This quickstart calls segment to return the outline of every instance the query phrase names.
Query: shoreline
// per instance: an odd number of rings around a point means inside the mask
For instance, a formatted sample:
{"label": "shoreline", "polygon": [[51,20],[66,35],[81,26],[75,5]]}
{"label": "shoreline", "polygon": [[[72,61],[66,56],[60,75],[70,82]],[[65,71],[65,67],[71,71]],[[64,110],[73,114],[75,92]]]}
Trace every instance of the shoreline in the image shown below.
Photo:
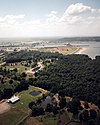
{"label": "shoreline", "polygon": [[74,54],[78,53],[81,49],[80,47],[77,47],[76,50],[68,54]]}
{"label": "shoreline", "polygon": [[86,51],[88,48],[81,48],[76,52],[73,54],[82,54],[82,52]]}
{"label": "shoreline", "polygon": [[82,48],[75,46],[58,46],[56,47],[46,47],[37,49],[38,51],[45,52],[51,52],[55,53],[56,52],[60,53],[64,55],[67,55],[74,54],[80,50]]}

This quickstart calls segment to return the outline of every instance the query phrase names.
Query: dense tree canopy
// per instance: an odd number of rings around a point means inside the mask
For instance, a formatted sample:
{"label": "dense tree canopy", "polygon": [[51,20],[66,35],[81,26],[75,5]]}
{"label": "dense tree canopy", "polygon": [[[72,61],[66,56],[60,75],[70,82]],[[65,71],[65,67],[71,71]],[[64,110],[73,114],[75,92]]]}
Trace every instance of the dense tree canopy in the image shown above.
{"label": "dense tree canopy", "polygon": [[[4,77],[6,76],[11,77],[11,79],[7,85],[9,86],[8,88],[12,89],[13,89],[13,92],[19,90],[20,90],[23,88],[27,88],[29,83],[30,84],[33,85],[49,90],[54,93],[58,93],[62,96],[66,96],[65,95],[73,97],[74,96],[78,97],[78,98],[96,103],[99,105],[100,95],[100,56],[98,56],[94,59],[93,60],[91,59],[86,55],[64,55],[57,53],[44,52],[32,51],[21,51],[17,52],[14,52],[9,54],[5,57],[5,61],[8,63],[14,63],[24,61],[28,61],[26,62],[32,64],[32,62],[35,62],[35,64],[39,61],[43,60],[44,65],[47,60],[51,60],[49,65],[46,65],[44,69],[40,71],[35,73],[35,79],[31,78],[28,80],[25,79],[25,73],[19,74],[17,73],[17,70],[12,71],[12,72],[5,68],[0,67],[0,75],[4,76],[2,77],[0,77],[1,84],[1,88],[3,88],[7,88],[7,87],[5,84],[3,84],[5,81]],[[3,90],[1,89],[1,93],[0,97],[2,96]],[[23,87],[23,83],[25,83],[24,85]],[[17,76],[16,73],[18,74]]]}
{"label": "dense tree canopy", "polygon": [[5,61],[8,63],[12,63],[24,61],[28,61],[28,63],[32,63],[31,62],[30,60],[39,61],[41,59],[42,60],[46,59],[51,58],[51,59],[56,58],[61,55],[58,53],[52,53],[48,52],[44,53],[46,52],[32,51],[27,51],[21,50],[23,51],[15,52],[9,54],[5,57]]}
{"label": "dense tree canopy", "polygon": [[60,95],[75,96],[76,96],[83,100],[91,101],[96,103],[96,102],[100,96],[100,57],[95,57],[97,58],[93,60],[91,59],[86,55],[70,55],[66,56],[62,56],[58,57],[58,60],[57,60],[53,63],[45,68],[44,70],[37,73],[36,72],[36,76],[34,84],[36,86],[38,86],[51,91],[55,93],[55,92],[60,94]]}

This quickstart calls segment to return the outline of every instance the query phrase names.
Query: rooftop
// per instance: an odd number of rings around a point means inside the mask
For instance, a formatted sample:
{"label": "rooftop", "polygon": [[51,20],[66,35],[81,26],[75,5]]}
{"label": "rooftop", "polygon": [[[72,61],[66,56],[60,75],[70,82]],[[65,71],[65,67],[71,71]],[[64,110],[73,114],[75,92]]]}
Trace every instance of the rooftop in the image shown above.
{"label": "rooftop", "polygon": [[14,103],[19,100],[19,97],[18,96],[15,96],[11,97],[9,100],[8,98],[8,102]]}

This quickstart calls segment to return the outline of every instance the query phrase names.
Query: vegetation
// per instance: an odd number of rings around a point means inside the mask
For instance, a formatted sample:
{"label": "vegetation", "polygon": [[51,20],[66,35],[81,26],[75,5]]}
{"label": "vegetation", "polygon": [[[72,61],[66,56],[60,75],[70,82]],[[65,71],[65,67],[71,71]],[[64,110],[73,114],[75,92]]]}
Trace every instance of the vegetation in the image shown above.
{"label": "vegetation", "polygon": [[[18,52],[15,52],[8,54],[5,58],[6,63],[7,61],[7,65],[10,63],[22,62],[24,61],[23,65],[35,66],[36,66],[38,61],[42,60],[45,65],[48,61],[46,60],[49,59],[49,65],[46,65],[47,66],[43,70],[36,73],[35,74],[35,79],[32,78],[26,79],[26,75],[25,72],[18,73],[18,69],[9,70],[9,68],[3,67],[0,68],[0,72],[1,78],[0,76],[1,84],[1,85],[0,95],[1,99],[3,94],[5,98],[7,94],[11,95],[15,92],[20,90],[28,89],[29,84],[33,84],[34,85],[48,90],[54,93],[58,93],[62,96],[66,96],[65,95],[73,97],[73,96],[77,96],[80,99],[95,103],[99,105],[100,86],[100,62],[100,58],[98,55],[95,60],[90,59],[87,55],[69,55],[65,56],[61,54],[57,53],[42,52],[34,51],[22,51]],[[4,93],[7,92],[8,90],[8,93]]]}
{"label": "vegetation", "polygon": [[[41,98],[42,94],[47,94],[47,91],[44,90],[36,87],[30,86],[29,86],[28,90],[24,90],[18,93],[16,93],[19,98],[20,98],[20,102],[19,100],[18,102],[14,104],[10,104],[11,106],[11,110],[1,115],[0,116],[0,125],[4,125],[3,124],[5,125],[9,123],[9,125],[15,125],[19,123],[20,123],[20,121],[28,116],[30,116],[28,115],[32,113],[31,112],[28,108],[28,104],[32,101],[35,100],[33,101],[37,102],[38,98]],[[41,94],[40,94],[36,96],[32,96],[29,94],[31,91],[35,91],[33,90],[41,91]]]}
{"label": "vegetation", "polygon": [[[37,66],[37,62],[42,60],[45,60],[51,58],[53,62],[54,58],[55,60],[59,54],[58,53],[54,54],[50,53],[43,53],[35,51],[19,51],[21,52],[17,52],[9,53],[5,55],[5,59],[6,63],[5,66],[1,66],[0,69],[0,100],[4,98],[10,98],[15,92],[19,92],[23,90],[27,90],[29,86],[29,84],[33,85],[33,76],[29,77],[28,75],[27,77],[26,70],[27,70],[31,68],[33,68]],[[45,61],[44,62],[44,64],[46,64]]]}
{"label": "vegetation", "polygon": [[65,95],[73,97],[74,96],[78,97],[79,99],[86,100],[89,102],[97,103],[97,100],[99,100],[100,91],[100,58],[99,56],[94,59],[95,60],[90,59],[87,55],[70,55],[66,56],[62,56],[58,57],[58,60],[57,60],[53,63],[49,65],[43,70],[35,74],[36,77],[34,81],[34,85],[48,90],[54,93],[58,93],[62,96],[66,96]]}
{"label": "vegetation", "polygon": [[21,50],[23,51],[15,52],[9,54],[5,57],[5,61],[8,63],[12,63],[24,61],[33,60],[35,63],[35,61],[39,61],[40,59],[43,60],[50,58],[50,59],[57,58],[59,55],[59,53],[52,53],[48,52],[44,53],[46,52],[32,51],[25,51]]}
{"label": "vegetation", "polygon": [[[6,62],[5,66],[1,66],[0,69],[0,99],[6,98],[10,98],[13,94],[19,92],[18,96],[21,92],[21,101],[14,105],[14,109],[20,109],[22,108],[21,112],[26,108],[28,111],[28,105],[32,112],[32,116],[37,116],[42,115],[46,113],[51,113],[55,116],[57,116],[62,109],[67,108],[72,114],[73,112],[73,118],[77,119],[76,118],[80,112],[81,109],[82,111],[80,115],[80,121],[90,125],[92,121],[96,122],[98,120],[99,122],[99,114],[97,118],[97,116],[96,112],[91,110],[89,111],[87,110],[89,107],[87,102],[89,102],[97,104],[100,109],[100,56],[97,56],[94,60],[90,59],[87,55],[63,55],[58,53],[54,53],[33,51],[19,51],[21,52],[16,52],[10,53],[6,56],[5,57],[4,61]],[[45,98],[45,92],[41,93],[44,94],[37,97],[39,98],[33,98],[30,94],[29,96],[29,91],[34,89],[29,86],[32,85],[51,91],[50,92],[55,94],[58,93],[59,95],[58,97],[54,99],[52,97],[52,104],[48,103],[45,108],[41,106],[42,100],[46,99]],[[33,76],[29,76],[26,72],[27,69],[33,68],[37,66],[38,62],[39,62],[42,61],[45,66],[43,70],[36,72],[35,73],[35,79]],[[85,106],[85,110],[82,110],[80,106],[80,101],[79,99],[87,101],[84,106]],[[72,101],[68,102],[66,102],[66,96],[68,96],[73,97]],[[57,120],[51,120],[51,122],[57,123]],[[13,115],[9,115],[10,118]],[[27,114],[25,111],[26,114],[23,114],[23,116]]]}
{"label": "vegetation", "polygon": [[27,74],[25,72],[19,73],[21,74],[18,73],[16,68],[15,68],[12,70],[6,69],[6,67],[2,68],[1,66],[0,71],[0,82],[1,80],[0,85],[1,83],[0,88],[0,99],[4,98],[8,98],[12,96],[15,92],[18,92],[23,90],[27,90],[29,86],[28,83],[28,81],[26,79]]}

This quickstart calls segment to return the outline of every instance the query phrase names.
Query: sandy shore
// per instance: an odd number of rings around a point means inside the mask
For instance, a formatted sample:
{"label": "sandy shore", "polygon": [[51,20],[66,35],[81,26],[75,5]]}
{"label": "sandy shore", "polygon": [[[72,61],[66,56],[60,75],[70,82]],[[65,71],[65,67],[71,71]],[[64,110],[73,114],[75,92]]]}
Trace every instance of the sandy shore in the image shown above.
{"label": "sandy shore", "polygon": [[81,54],[89,48],[80,48],[79,51],[78,51],[74,54]]}

